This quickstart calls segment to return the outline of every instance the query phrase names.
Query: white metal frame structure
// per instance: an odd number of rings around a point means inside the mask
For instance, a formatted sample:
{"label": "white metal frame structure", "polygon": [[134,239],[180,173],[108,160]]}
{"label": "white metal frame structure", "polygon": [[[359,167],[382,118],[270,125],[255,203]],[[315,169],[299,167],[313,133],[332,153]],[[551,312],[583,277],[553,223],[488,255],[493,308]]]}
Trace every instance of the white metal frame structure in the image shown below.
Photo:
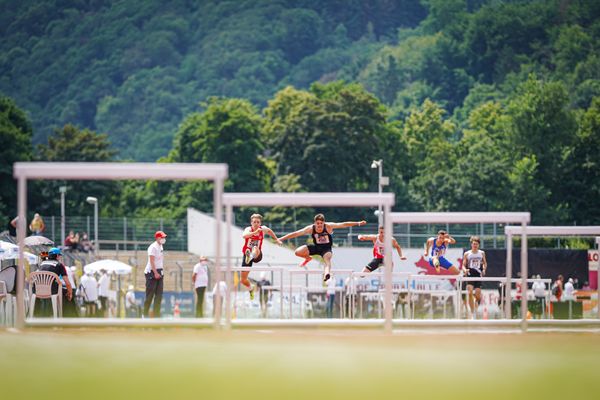
{"label": "white metal frame structure", "polygon": [[[448,223],[466,223],[521,223],[520,227],[516,227],[522,230],[522,241],[525,245],[521,245],[521,262],[522,268],[527,273],[527,256],[526,235],[525,230],[530,221],[531,217],[529,212],[397,212],[391,214],[390,223],[420,223],[424,224],[433,223],[439,224]],[[525,306],[522,310],[522,315],[521,326],[524,331],[526,328],[527,318],[526,298],[524,301]],[[527,274],[522,275],[522,286],[526,287]],[[511,277],[507,276],[507,284]],[[507,263],[507,275],[509,267]]]}
{"label": "white metal frame structure", "polygon": [[[507,255],[507,279],[512,273],[512,236],[521,234],[522,238],[521,249],[525,248],[525,262],[521,261],[521,274],[524,282],[528,274],[527,265],[527,236],[579,236],[596,237],[596,244],[600,247],[600,237],[596,236],[600,234],[600,226],[506,226],[505,228]],[[521,304],[522,310],[527,310],[527,296],[522,296],[522,302]],[[510,301],[507,301],[506,308],[507,318],[510,318]],[[598,293],[600,302],[600,271],[598,271]],[[597,316],[600,320],[600,303],[599,303]],[[527,288],[526,284],[522,284],[522,288]],[[507,294],[510,288],[507,284]],[[525,318],[524,324],[528,323]]]}
{"label": "white metal frame structure", "polygon": [[[214,200],[214,212],[217,220],[222,220],[222,198],[224,183],[228,176],[228,164],[172,163],[126,163],[76,162],[16,162],[14,166],[13,174],[17,182],[18,220],[17,233],[19,248],[19,266],[17,276],[17,314],[16,325],[17,329],[22,329],[25,325],[25,314],[23,298],[24,286],[24,268],[25,264],[24,253],[24,240],[26,232],[27,197],[27,181],[31,179],[74,180],[212,180],[214,184],[213,194]],[[217,223],[215,233],[217,238],[216,247],[216,264],[217,278],[220,278],[220,253],[221,225]],[[215,317],[215,325],[220,320],[219,316],[220,306]],[[217,294],[217,305],[220,305],[220,299]]]}
{"label": "white metal frame structure", "polygon": [[[394,193],[372,193],[225,193],[223,197],[223,203],[226,209],[226,227],[227,277],[231,277],[231,237],[230,232],[232,221],[232,210],[234,206],[260,206],[271,207],[275,206],[302,207],[310,207],[314,206],[325,207],[334,207],[338,206],[349,207],[362,207],[383,206],[384,216],[391,215],[391,208],[394,204]],[[231,329],[230,301],[231,301],[229,289],[226,294],[226,308],[227,312],[225,325],[227,329]],[[388,332],[392,332],[392,315],[391,308],[386,308],[384,328]],[[386,235],[384,242],[384,247],[387,254],[392,254],[391,235]],[[391,274],[386,274],[386,282],[392,282],[391,271],[391,257],[387,257],[384,262],[387,270]],[[391,222],[389,218],[384,218],[384,225],[387,232],[391,231]],[[388,304],[391,300],[391,285],[387,285],[386,298]],[[280,321],[279,326],[294,326],[294,323],[286,324],[292,321]]]}

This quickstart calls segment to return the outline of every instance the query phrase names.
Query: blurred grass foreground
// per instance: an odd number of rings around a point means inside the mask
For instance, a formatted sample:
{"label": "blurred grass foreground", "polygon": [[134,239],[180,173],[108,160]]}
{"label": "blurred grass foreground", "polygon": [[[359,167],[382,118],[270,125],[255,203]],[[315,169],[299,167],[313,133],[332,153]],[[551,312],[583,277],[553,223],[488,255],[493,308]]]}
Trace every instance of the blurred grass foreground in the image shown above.
{"label": "blurred grass foreground", "polygon": [[172,329],[168,330],[30,330],[22,332],[0,331],[0,392],[3,399],[37,399],[72,398],[87,399],[181,399],[185,398],[222,399],[395,399],[478,398],[482,400],[528,398],[559,399],[592,396],[598,375],[599,336],[591,333],[465,334],[450,333],[385,335],[379,332],[351,331],[303,331],[214,332]]}

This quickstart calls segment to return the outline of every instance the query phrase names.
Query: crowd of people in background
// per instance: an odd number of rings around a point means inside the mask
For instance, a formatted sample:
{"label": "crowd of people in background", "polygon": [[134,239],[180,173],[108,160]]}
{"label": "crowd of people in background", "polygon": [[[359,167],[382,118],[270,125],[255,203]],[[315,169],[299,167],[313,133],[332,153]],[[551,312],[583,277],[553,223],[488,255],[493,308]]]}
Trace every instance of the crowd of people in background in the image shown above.
{"label": "crowd of people in background", "polygon": [[88,234],[85,232],[80,233],[74,231],[72,229],[64,240],[64,246],[66,250],[71,251],[85,252],[86,253],[94,251],[94,247],[92,243],[89,239]]}

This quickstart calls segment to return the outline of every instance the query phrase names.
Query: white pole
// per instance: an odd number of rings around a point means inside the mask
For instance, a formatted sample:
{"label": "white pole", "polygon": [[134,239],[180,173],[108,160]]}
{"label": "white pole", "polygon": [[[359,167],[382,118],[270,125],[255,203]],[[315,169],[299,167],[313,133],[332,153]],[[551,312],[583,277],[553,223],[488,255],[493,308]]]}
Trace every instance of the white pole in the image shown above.
{"label": "white pole", "polygon": [[[379,160],[378,167],[378,194],[381,196],[383,188],[382,185],[382,168],[383,160]],[[379,203],[378,208],[378,226],[382,226],[383,217],[382,212],[382,207],[381,203]]]}
{"label": "white pole", "polygon": [[25,178],[19,176],[18,181],[18,190],[17,194],[18,198],[18,210],[17,237],[19,248],[19,256],[17,274],[17,283],[16,298],[17,302],[16,329],[23,329],[25,325],[24,288],[25,272],[24,239],[26,236],[26,221],[27,203],[26,199],[27,191],[27,182]]}
{"label": "white pole", "polygon": [[392,332],[392,287],[393,283],[392,266],[392,261],[393,257],[392,250],[392,239],[393,231],[392,233],[393,226],[391,216],[391,206],[387,203],[385,206],[384,246],[385,250],[384,262],[385,270],[385,292],[384,297],[385,305],[384,309],[385,317],[385,322],[384,326],[385,332],[391,334]]}
{"label": "white pole", "polygon": [[512,316],[511,312],[512,300],[511,292],[512,286],[512,249],[513,241],[512,234],[508,233],[506,236],[506,248],[507,252],[506,257],[506,281],[504,289],[505,308],[506,318],[510,320]]}
{"label": "white pole", "polygon": [[57,243],[62,243],[64,242],[66,236],[65,229],[66,222],[65,224],[65,195],[67,187],[62,185],[59,189],[61,197],[61,237],[59,242]]}
{"label": "white pole", "polygon": [[[221,200],[222,201],[223,186],[224,184],[223,179],[219,178],[214,181],[215,187],[213,193],[213,203],[214,201],[213,209],[216,222],[215,232],[216,238],[215,264],[216,286],[215,298],[213,299],[214,315],[214,327],[218,329],[220,327],[221,313],[220,283],[222,279],[221,272],[221,232],[222,210]],[[225,290],[228,291],[229,287]]]}
{"label": "white pole", "polygon": [[527,331],[527,319],[528,307],[527,294],[528,284],[527,282],[528,274],[527,241],[526,223],[522,222],[521,249],[521,312],[522,320],[521,327],[523,331]]}
{"label": "white pole", "polygon": [[[598,295],[597,310],[597,316],[599,320],[600,318],[600,266],[597,269],[597,291]],[[600,237],[596,237],[596,241],[598,253],[600,254]],[[600,264],[600,260],[599,263]]]}
{"label": "white pole", "polygon": [[226,282],[228,289],[226,292],[225,298],[226,314],[225,329],[228,330],[231,328],[231,291],[233,288],[232,272],[231,257],[231,241],[232,207],[229,203],[226,206],[226,251],[226,256],[227,260],[226,265]]}
{"label": "white pole", "polygon": [[97,258],[99,250],[98,233],[98,199],[94,204],[94,241],[95,246],[94,247],[95,255]]}

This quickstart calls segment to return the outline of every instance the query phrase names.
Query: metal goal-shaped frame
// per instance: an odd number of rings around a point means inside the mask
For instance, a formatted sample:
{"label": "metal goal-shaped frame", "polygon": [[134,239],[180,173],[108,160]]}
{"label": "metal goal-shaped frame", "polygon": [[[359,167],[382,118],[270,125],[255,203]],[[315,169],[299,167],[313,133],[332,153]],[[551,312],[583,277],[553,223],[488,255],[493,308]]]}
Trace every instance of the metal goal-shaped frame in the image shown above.
{"label": "metal goal-shaped frame", "polygon": [[[215,217],[218,221],[222,219],[222,198],[224,183],[228,176],[228,165],[213,163],[137,163],[73,162],[16,162],[14,166],[13,175],[17,182],[18,221],[17,234],[19,249],[19,266],[17,276],[17,312],[16,325],[17,329],[22,329],[25,325],[25,312],[23,299],[24,283],[24,239],[26,235],[27,195],[27,181],[31,179],[76,180],[185,180],[189,181],[202,180],[210,180],[214,182],[213,196],[214,200],[213,206]],[[215,230],[216,238],[216,269],[220,272],[220,250],[221,226],[217,222]],[[215,324],[219,322],[218,313],[215,317]]]}
{"label": "metal goal-shaped frame", "polygon": [[[227,193],[222,196],[225,208],[226,222],[226,242],[227,280],[231,275],[231,237],[230,230],[232,222],[232,210],[234,206],[259,206],[272,207],[276,206],[301,207],[309,207],[313,206],[328,207],[342,206],[347,207],[361,207],[382,206],[384,211],[384,217],[391,214],[391,208],[394,204],[394,193],[388,193],[268,193]],[[226,307],[227,311],[225,324],[226,330],[231,327],[230,303],[231,299],[229,289],[226,293]],[[392,312],[391,307],[386,307],[384,327],[386,331],[391,332],[392,326]],[[384,242],[385,252],[391,255],[391,235],[386,235]],[[279,321],[278,326],[296,326],[297,324],[292,321]],[[391,272],[391,257],[386,257],[384,261],[387,271]],[[389,218],[384,218],[384,224],[386,231],[391,232],[391,225]],[[386,298],[392,299],[391,285],[386,284]],[[386,283],[391,282],[392,276],[385,274]]]}

